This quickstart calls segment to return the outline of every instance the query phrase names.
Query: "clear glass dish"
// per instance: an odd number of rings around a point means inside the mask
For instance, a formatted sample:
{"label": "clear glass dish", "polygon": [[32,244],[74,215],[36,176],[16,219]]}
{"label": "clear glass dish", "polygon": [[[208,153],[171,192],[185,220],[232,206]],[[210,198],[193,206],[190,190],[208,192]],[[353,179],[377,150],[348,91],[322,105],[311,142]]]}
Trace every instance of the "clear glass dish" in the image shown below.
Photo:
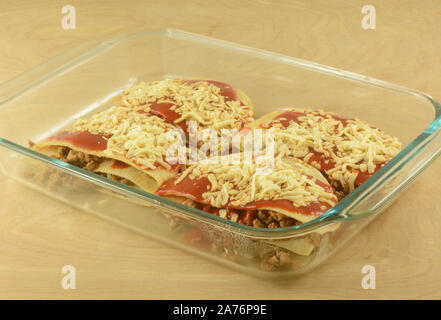
{"label": "clear glass dish", "polygon": [[[0,166],[4,173],[29,186],[67,203],[153,237],[256,276],[280,277],[297,275],[309,271],[326,259],[388,206],[436,157],[441,149],[440,126],[440,105],[426,94],[360,75],[278,54],[176,30],[168,29],[121,36],[110,40],[87,42],[0,86],[0,158]],[[38,141],[67,126],[75,119],[109,106],[109,100],[117,96],[125,89],[141,81],[151,81],[165,78],[205,78],[223,81],[243,90],[253,101],[256,117],[283,107],[319,108],[346,116],[364,120],[399,138],[405,147],[399,154],[367,181],[325,214],[309,223],[280,229],[259,229],[232,222],[111,180],[41,154],[28,148],[28,140]]]}

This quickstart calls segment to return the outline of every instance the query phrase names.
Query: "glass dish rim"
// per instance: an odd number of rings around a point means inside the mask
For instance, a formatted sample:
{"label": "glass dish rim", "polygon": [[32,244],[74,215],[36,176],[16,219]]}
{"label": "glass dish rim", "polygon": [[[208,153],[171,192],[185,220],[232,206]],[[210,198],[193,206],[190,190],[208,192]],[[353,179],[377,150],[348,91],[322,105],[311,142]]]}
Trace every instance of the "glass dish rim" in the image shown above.
{"label": "glass dish rim", "polygon": [[[0,145],[18,153],[34,159],[93,183],[130,197],[134,197],[176,212],[208,223],[238,234],[255,238],[270,239],[284,238],[302,235],[334,223],[344,222],[367,217],[376,213],[376,208],[354,214],[350,213],[350,209],[366,197],[375,186],[383,182],[403,165],[420,153],[441,128],[441,105],[428,94],[384,81],[332,67],[277,53],[175,29],[166,28],[132,33],[127,33],[109,38],[91,40],[81,43],[40,65],[31,69],[8,81],[0,84],[0,93],[9,87],[25,82],[28,77],[32,79],[32,75],[43,73],[46,74],[18,91],[8,95],[0,101],[0,108],[8,101],[23,94],[36,85],[54,77],[83,61],[99,54],[104,50],[125,40],[140,37],[156,35],[198,42],[211,46],[225,48],[236,52],[255,56],[259,58],[273,60],[277,62],[322,73],[351,81],[357,81],[369,85],[417,97],[431,103],[435,111],[435,117],[429,126],[381,169],[359,187],[344,198],[335,206],[322,215],[308,222],[296,226],[271,229],[255,228],[224,219],[203,211],[182,205],[178,203],[133,187],[128,186],[47,156],[6,139],[0,137]],[[408,183],[423,170],[425,165],[405,179],[401,184]],[[95,48],[79,55],[76,53],[91,43]],[[70,59],[56,69],[51,68],[66,57]],[[385,196],[384,203],[393,197],[394,192]],[[380,208],[382,203],[377,203],[375,207]]]}

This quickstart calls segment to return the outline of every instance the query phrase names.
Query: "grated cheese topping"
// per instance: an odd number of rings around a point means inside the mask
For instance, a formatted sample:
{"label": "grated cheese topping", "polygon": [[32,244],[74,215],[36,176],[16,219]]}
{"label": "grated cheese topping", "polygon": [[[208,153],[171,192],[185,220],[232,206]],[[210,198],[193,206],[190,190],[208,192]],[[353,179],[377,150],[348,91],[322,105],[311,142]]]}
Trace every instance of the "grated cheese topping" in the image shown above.
{"label": "grated cheese topping", "polygon": [[[265,126],[272,126],[274,137],[276,154],[301,158],[326,174],[331,181],[336,182],[347,192],[353,191],[356,187],[355,182],[360,172],[371,175],[401,151],[402,145],[397,138],[387,135],[382,131],[369,125],[365,122],[357,119],[346,119],[342,122],[334,113],[326,113],[321,110],[317,111],[297,109],[289,109],[297,113],[302,113],[306,115],[298,117],[296,121],[290,121],[286,128],[281,122],[288,119],[281,118],[268,122]],[[318,154],[325,159],[325,164],[330,167],[325,170],[318,161],[311,161],[311,157],[315,155],[311,150]]]}
{"label": "grated cheese topping", "polygon": [[302,169],[294,169],[283,161],[280,156],[275,159],[273,170],[268,174],[260,174],[258,170],[264,164],[259,164],[252,162],[241,161],[240,164],[234,164],[230,162],[221,161],[222,165],[201,162],[188,167],[176,180],[175,184],[181,182],[184,178],[188,176],[192,179],[208,178],[210,184],[207,191],[201,196],[214,207],[223,208],[228,204],[235,207],[245,205],[249,203],[261,200],[289,200],[297,207],[307,206],[312,203],[323,202],[333,206],[337,203],[337,197],[331,192],[326,190],[325,187],[318,184],[316,179],[303,173]]}
{"label": "grated cheese topping", "polygon": [[181,116],[173,122],[176,124],[191,121],[196,121],[198,129],[210,128],[215,130],[226,129],[240,129],[253,118],[253,113],[250,106],[243,105],[239,99],[230,100],[223,96],[219,87],[206,80],[192,81],[188,81],[180,79],[165,80],[148,83],[143,82],[125,91],[121,97],[121,102],[123,106],[134,108],[141,108],[150,113],[150,106],[154,103],[172,103],[171,109]]}
{"label": "grated cheese topping", "polygon": [[97,113],[86,119],[80,119],[75,122],[73,126],[73,131],[88,131],[95,134],[109,135],[107,143],[107,148],[104,152],[110,157],[117,155],[122,156],[132,161],[137,165],[144,169],[156,169],[158,165],[168,169],[172,167],[165,160],[167,152],[171,145],[177,142],[176,139],[172,139],[166,133],[177,128],[171,124],[167,123],[159,117],[141,112],[137,112],[127,107],[114,106],[104,111]]}

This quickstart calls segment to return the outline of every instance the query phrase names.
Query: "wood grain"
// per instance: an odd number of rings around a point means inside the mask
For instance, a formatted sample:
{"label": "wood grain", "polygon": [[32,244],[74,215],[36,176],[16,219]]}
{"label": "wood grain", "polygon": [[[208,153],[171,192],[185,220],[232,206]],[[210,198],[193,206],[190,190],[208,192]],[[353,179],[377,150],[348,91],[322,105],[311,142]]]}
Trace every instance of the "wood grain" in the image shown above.
{"label": "wood grain", "polygon": [[[441,163],[437,160],[392,206],[342,249],[315,271],[291,281],[267,281],[255,279],[170,247],[103,221],[34,192],[1,175],[0,184],[0,298],[76,298],[193,299],[197,298],[238,299],[328,299],[441,298]],[[172,27],[273,51],[352,71],[424,91],[441,101],[441,36],[441,3],[437,1],[369,1],[377,10],[377,30],[363,30],[360,25],[364,1],[283,1],[269,0],[247,1],[71,1],[36,1],[0,1],[0,81],[6,81],[85,40],[108,36],[119,32],[159,27]],[[375,265],[377,273],[377,290],[363,290],[361,286],[361,267],[366,264]],[[67,264],[75,265],[77,272],[77,290],[61,289],[61,267]],[[77,30],[61,29],[61,7],[73,3],[77,12]]]}

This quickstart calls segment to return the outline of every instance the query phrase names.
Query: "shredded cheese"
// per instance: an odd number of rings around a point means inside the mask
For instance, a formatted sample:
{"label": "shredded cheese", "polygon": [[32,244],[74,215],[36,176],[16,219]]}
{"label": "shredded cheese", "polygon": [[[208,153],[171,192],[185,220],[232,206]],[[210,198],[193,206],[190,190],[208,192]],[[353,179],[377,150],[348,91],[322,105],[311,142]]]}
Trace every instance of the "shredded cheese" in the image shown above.
{"label": "shredded cheese", "polygon": [[[283,118],[272,120],[262,125],[266,127],[271,126],[274,136],[276,154],[300,158],[314,166],[326,174],[331,181],[338,182],[347,193],[355,190],[355,182],[360,172],[369,174],[373,174],[380,167],[401,151],[402,146],[397,138],[387,135],[382,131],[369,125],[365,122],[357,119],[346,119],[342,121],[332,113],[326,113],[321,110],[317,111],[297,109],[292,109],[288,111],[305,114],[290,122],[286,128],[282,122],[288,120]],[[311,149],[325,159],[325,164],[330,164],[331,168],[324,170],[317,161],[311,161],[312,154]]]}
{"label": "shredded cheese", "polygon": [[132,161],[143,169],[156,169],[158,165],[168,169],[171,167],[165,160],[167,152],[173,143],[179,142],[179,139],[171,139],[167,132],[178,129],[174,125],[167,123],[159,117],[141,112],[137,112],[130,108],[115,106],[103,111],[95,114],[89,118],[77,120],[73,126],[73,131],[88,131],[95,134],[109,135],[107,143],[107,148],[104,152],[110,157],[116,155],[123,156]]}
{"label": "shredded cheese", "polygon": [[302,169],[295,169],[291,166],[287,164],[279,157],[276,157],[273,170],[267,174],[261,174],[258,169],[265,165],[252,162],[241,161],[240,164],[233,164],[224,159],[221,159],[221,165],[217,164],[199,163],[190,166],[175,180],[175,184],[179,184],[186,177],[193,179],[207,178],[210,181],[209,190],[201,196],[214,207],[222,208],[229,204],[233,206],[241,206],[253,202],[261,200],[289,200],[297,207],[307,206],[312,203],[322,202],[327,203],[332,207],[337,203],[337,198],[332,192],[330,187],[327,191],[324,186],[317,183],[317,180],[311,176],[305,174]]}
{"label": "shredded cheese", "polygon": [[150,106],[154,103],[172,103],[171,109],[181,116],[173,122],[176,124],[193,120],[197,122],[197,129],[211,128],[218,131],[222,129],[240,129],[246,123],[252,119],[253,113],[250,106],[243,105],[239,99],[231,100],[226,99],[221,93],[221,89],[217,86],[205,80],[193,81],[187,81],[179,79],[165,80],[148,83],[143,82],[125,91],[121,97],[121,102],[123,106],[134,108],[141,108],[147,112],[150,112]]}

